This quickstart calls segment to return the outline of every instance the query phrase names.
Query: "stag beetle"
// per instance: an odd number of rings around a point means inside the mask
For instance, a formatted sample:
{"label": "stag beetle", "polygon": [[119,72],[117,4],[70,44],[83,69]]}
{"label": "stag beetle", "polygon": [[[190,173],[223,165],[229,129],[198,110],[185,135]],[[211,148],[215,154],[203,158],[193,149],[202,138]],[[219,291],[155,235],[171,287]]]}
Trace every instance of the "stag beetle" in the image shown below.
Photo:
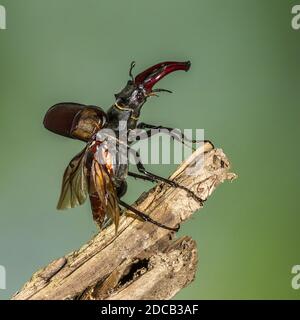
{"label": "stag beetle", "polygon": [[[153,89],[154,85],[167,75],[178,70],[188,71],[191,65],[190,61],[182,62],[167,61],[152,66],[134,77],[132,73],[135,63],[131,63],[129,74],[130,78],[125,87],[119,93],[115,94],[116,101],[107,112],[96,106],[67,102],[54,105],[47,112],[44,119],[44,127],[57,134],[67,137],[84,141],[86,145],[84,149],[71,160],[64,173],[61,192],[57,207],[59,209],[73,208],[84,203],[88,195],[90,200],[93,218],[100,227],[104,225],[107,218],[113,221],[117,232],[119,222],[120,210],[119,205],[129,210],[142,219],[169,230],[176,231],[180,228],[166,226],[152,219],[147,215],[121,200],[127,189],[126,176],[155,182],[162,181],[176,188],[184,189],[187,193],[198,201],[202,201],[193,192],[175,182],[147,171],[141,161],[139,153],[134,151],[138,173],[128,171],[128,163],[121,163],[112,160],[116,158],[105,139],[100,139],[98,133],[105,128],[112,130],[116,135],[117,146],[120,146],[119,139],[120,122],[126,123],[127,133],[137,129],[146,129],[147,138],[152,135],[152,129],[158,128],[173,129],[138,122],[142,107],[149,97],[156,95],[160,92],[172,92],[165,89]],[[184,143],[188,140],[184,135],[174,134],[173,138]],[[125,141],[126,151],[131,152],[130,141]],[[197,142],[192,140],[188,141]]]}

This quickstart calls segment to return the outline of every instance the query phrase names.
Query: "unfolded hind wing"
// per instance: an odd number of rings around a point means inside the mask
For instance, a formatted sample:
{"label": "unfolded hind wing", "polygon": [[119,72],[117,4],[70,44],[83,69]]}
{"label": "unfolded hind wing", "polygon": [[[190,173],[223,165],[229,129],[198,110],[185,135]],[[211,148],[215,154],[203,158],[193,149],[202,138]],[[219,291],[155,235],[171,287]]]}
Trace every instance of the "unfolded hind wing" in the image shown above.
{"label": "unfolded hind wing", "polygon": [[61,210],[75,207],[83,204],[87,198],[88,192],[88,185],[87,174],[85,165],[86,159],[86,148],[78,154],[71,160],[64,173],[61,191],[60,197],[57,205],[57,209]]}

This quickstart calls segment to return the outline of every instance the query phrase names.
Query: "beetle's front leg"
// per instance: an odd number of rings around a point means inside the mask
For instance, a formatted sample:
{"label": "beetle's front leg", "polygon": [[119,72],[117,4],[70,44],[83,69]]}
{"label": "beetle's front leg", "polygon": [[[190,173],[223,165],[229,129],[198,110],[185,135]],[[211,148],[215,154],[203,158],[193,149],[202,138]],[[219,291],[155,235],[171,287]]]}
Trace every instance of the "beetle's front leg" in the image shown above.
{"label": "beetle's front leg", "polygon": [[214,149],[214,146],[212,142],[208,140],[202,140],[190,139],[185,136],[179,129],[172,128],[159,125],[155,125],[147,124],[142,122],[137,125],[138,130],[139,129],[149,129],[151,130],[146,130],[146,138],[149,138],[154,135],[160,133],[160,130],[166,130],[162,132],[165,133],[169,135],[175,140],[183,144],[188,147],[192,148],[193,149],[190,144],[187,144],[187,142],[192,143],[199,143],[203,142],[204,143],[209,143]]}

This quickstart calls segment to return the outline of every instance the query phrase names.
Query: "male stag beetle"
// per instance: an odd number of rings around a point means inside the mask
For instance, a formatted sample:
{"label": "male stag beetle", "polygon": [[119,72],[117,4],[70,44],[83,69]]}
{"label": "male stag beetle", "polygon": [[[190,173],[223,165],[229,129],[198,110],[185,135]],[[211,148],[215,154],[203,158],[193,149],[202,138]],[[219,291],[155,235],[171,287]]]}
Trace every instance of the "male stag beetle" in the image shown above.
{"label": "male stag beetle", "polygon": [[[179,227],[172,227],[166,226],[150,218],[149,216],[124,202],[120,198],[126,193],[127,187],[126,180],[127,176],[154,182],[162,181],[174,187],[183,189],[198,201],[202,201],[193,192],[171,180],[161,177],[146,170],[140,159],[140,154],[130,148],[130,140],[125,141],[126,151],[133,152],[139,174],[128,171],[128,162],[113,161],[120,149],[120,145],[125,145],[119,141],[120,122],[125,122],[128,132],[138,129],[146,129],[147,138],[151,136],[155,128],[173,130],[169,128],[138,122],[142,107],[148,98],[160,92],[172,92],[164,89],[153,89],[154,85],[168,74],[178,70],[188,71],[190,67],[190,62],[177,62],[170,61],[157,64],[140,73],[134,78],[131,72],[136,63],[132,63],[129,71],[130,79],[123,90],[115,95],[116,101],[106,113],[100,108],[96,106],[89,106],[76,103],[59,103],[50,108],[45,115],[44,122],[45,128],[57,134],[86,142],[85,148],[71,160],[64,173],[61,192],[57,207],[59,209],[73,208],[84,203],[88,195],[94,219],[101,229],[107,219],[111,219],[114,223],[117,232],[120,213],[119,205],[129,210],[142,219],[169,230],[177,231]],[[115,132],[117,148],[113,153],[106,139],[99,138],[99,132],[104,129],[109,129]],[[195,140],[189,140],[182,134],[173,134],[173,138],[184,144],[185,141],[198,142]]]}

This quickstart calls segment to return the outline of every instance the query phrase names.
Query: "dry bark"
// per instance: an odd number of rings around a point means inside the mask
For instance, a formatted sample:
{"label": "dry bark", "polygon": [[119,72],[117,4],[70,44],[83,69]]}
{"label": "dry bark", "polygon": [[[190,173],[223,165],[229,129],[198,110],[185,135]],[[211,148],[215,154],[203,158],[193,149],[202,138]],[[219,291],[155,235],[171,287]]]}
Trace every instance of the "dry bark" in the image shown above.
{"label": "dry bark", "polygon": [[[183,237],[174,241],[175,234],[171,232],[148,223],[142,222],[126,214],[121,217],[118,234],[116,236],[114,226],[104,229],[80,249],[54,261],[44,268],[36,272],[20,291],[15,294],[11,299],[20,300],[43,299],[83,299],[87,300],[98,299],[169,299],[194,280],[197,263],[197,252],[196,243],[189,237]],[[221,149],[213,149],[212,145],[206,143],[204,147],[198,149],[172,174],[171,179],[190,189],[205,202],[219,184],[226,180],[232,180],[237,176],[230,172],[230,163]],[[161,182],[139,198],[134,205],[140,210],[149,214],[152,218],[165,224],[174,227],[186,220],[204,205],[193,198],[188,196],[185,190],[173,188]],[[203,148],[207,151],[204,156],[204,165],[199,168],[196,164],[203,155]]]}

